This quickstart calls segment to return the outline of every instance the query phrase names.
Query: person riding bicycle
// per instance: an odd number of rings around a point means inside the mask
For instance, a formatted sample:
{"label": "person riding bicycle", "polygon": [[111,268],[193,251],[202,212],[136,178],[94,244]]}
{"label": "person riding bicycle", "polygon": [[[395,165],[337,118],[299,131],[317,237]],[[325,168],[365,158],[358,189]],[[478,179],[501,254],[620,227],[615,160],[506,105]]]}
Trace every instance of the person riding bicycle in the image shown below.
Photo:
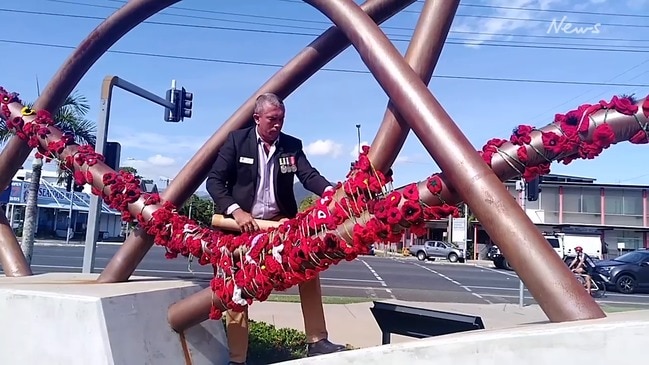
{"label": "person riding bicycle", "polygon": [[573,272],[580,275],[586,279],[586,290],[590,293],[591,285],[591,277],[590,273],[593,266],[592,261],[588,255],[583,252],[583,248],[580,246],[575,247],[576,256],[571,263],[569,268]]}

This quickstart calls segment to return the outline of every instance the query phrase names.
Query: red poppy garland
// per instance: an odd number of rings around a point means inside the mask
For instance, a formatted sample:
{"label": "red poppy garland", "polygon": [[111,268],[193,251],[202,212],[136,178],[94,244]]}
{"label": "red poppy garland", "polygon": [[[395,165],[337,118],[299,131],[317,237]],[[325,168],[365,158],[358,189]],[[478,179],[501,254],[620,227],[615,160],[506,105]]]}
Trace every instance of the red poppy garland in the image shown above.
{"label": "red poppy garland", "polygon": [[[628,141],[635,144],[644,144],[649,142],[649,123],[641,121],[637,114],[641,107],[644,118],[649,117],[649,99],[645,98],[641,106],[632,96],[613,96],[609,102],[603,100],[596,104],[584,104],[565,114],[556,114],[554,123],[540,130],[528,125],[520,125],[515,128],[509,139],[494,138],[487,142],[479,152],[486,163],[491,166],[493,157],[497,155],[503,157],[512,168],[518,171],[525,180],[529,181],[540,175],[544,175],[550,173],[550,165],[552,161],[557,160],[567,165],[576,159],[592,159],[598,156],[601,152],[617,142],[615,132],[607,120],[611,111],[634,117],[640,128]],[[507,143],[519,146],[516,150],[516,157],[509,155],[504,151]],[[535,147],[532,136],[534,132],[541,132],[541,148]],[[592,114],[604,110],[603,120],[596,125]],[[530,163],[530,158],[541,156],[542,162],[535,164]],[[586,139],[592,129],[591,139]]]}
{"label": "red poppy garland", "polygon": [[[87,145],[75,145],[73,136],[62,134],[47,111],[35,111],[17,104],[12,106],[21,112],[12,114],[10,104],[20,103],[17,95],[0,88],[0,112],[6,121],[7,127],[30,146],[38,149],[38,156],[48,161],[57,160],[61,168],[73,171],[76,184],[92,184],[92,193],[101,197],[111,208],[121,211],[124,222],[136,220],[158,245],[165,247],[167,259],[180,255],[196,257],[201,265],[212,264],[223,273],[211,281],[211,288],[224,306],[213,305],[211,318],[220,318],[223,308],[241,310],[254,300],[263,301],[275,290],[283,290],[310,279],[318,273],[343,260],[350,260],[369,251],[369,247],[376,242],[400,242],[405,228],[417,235],[426,234],[425,221],[459,215],[459,209],[443,200],[444,182],[440,174],[434,174],[421,184],[410,184],[396,192],[386,187],[392,178],[374,169],[368,157],[369,148],[365,146],[344,182],[338,183],[335,190],[326,193],[309,209],[275,228],[251,234],[231,235],[199,224],[180,214],[170,202],[162,202],[159,195],[142,193],[138,179],[131,173],[113,171],[103,163],[104,157]],[[542,130],[542,150],[534,148],[533,127],[523,125],[516,128],[509,140],[492,139],[479,152],[489,165],[495,154],[501,155],[506,144],[517,145],[515,162],[522,170],[518,172],[527,179],[549,172],[550,161],[557,158],[567,164],[576,157],[593,158],[617,141],[610,125],[605,122],[594,127],[591,141],[582,140],[591,126],[591,114],[601,109],[614,110],[627,115],[634,115],[641,129],[631,138],[631,143],[647,143],[649,126],[637,118],[638,107],[630,97],[614,97],[612,101],[585,105],[564,115],[557,115],[554,123]],[[534,156],[529,154],[529,148],[544,158],[542,163],[533,164]],[[649,105],[646,100],[641,106],[645,117],[649,116]]]}
{"label": "red poppy garland", "polygon": [[[376,242],[400,242],[404,228],[409,228],[414,232],[425,233],[425,209],[422,205],[414,183],[405,194],[388,190],[385,185],[392,180],[372,167],[367,155],[369,148],[365,147],[345,181],[337,185],[335,191],[325,193],[314,206],[276,228],[251,234],[230,235],[208,227],[202,227],[188,218],[179,214],[174,206],[168,202],[162,203],[158,194],[146,194],[139,189],[140,181],[129,172],[107,170],[97,182],[93,177],[92,168],[108,169],[102,162],[104,158],[88,145],[75,145],[73,136],[61,135],[47,111],[35,111],[21,106],[20,115],[12,116],[9,104],[20,103],[17,95],[0,89],[2,112],[9,128],[32,147],[38,148],[38,156],[48,161],[58,160],[61,168],[74,172],[75,184],[92,184],[92,193],[99,196],[112,208],[121,211],[123,221],[137,220],[143,229],[154,238],[154,243],[166,247],[166,258],[174,258],[179,255],[196,257],[201,265],[211,264],[219,268],[223,274],[212,280],[211,287],[224,306],[236,310],[241,310],[255,300],[264,301],[273,290],[283,290],[312,278],[319,272],[343,260],[352,260],[360,254],[369,253],[369,247]],[[220,318],[223,306],[214,306],[210,318]],[[144,206],[157,208],[146,218]],[[137,202],[142,203],[139,210],[134,209]],[[341,196],[335,195],[337,190],[342,190]]]}

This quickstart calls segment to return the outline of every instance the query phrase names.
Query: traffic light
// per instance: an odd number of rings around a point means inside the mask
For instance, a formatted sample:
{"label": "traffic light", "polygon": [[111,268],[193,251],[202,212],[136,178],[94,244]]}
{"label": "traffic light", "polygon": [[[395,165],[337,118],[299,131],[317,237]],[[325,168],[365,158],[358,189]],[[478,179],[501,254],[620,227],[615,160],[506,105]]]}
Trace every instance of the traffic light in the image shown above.
{"label": "traffic light", "polygon": [[165,108],[165,113],[164,120],[167,122],[179,122],[184,120],[184,118],[192,118],[193,98],[193,94],[186,91],[184,87],[180,89],[177,89],[173,88],[166,91],[166,100],[174,105],[174,109]]}
{"label": "traffic light", "polygon": [[177,104],[177,109],[179,110],[178,114],[181,121],[185,118],[191,118],[192,116],[193,98],[193,94],[185,90],[185,88],[181,88],[179,98]]}
{"label": "traffic light", "polygon": [[537,176],[532,180],[526,183],[526,190],[527,200],[530,201],[537,201],[539,197],[539,193],[541,192],[540,185],[542,178],[541,176]]}
{"label": "traffic light", "polygon": [[105,151],[104,153],[105,161],[104,161],[107,166],[116,171],[119,169],[120,165],[121,149],[121,145],[117,142],[107,142],[105,145]]}

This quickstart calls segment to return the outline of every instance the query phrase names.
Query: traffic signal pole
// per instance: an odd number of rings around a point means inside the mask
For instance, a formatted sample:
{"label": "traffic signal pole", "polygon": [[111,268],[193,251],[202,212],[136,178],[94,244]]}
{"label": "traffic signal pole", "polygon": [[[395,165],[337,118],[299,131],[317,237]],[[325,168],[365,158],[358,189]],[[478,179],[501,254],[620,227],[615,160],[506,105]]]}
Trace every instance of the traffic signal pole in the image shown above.
{"label": "traffic signal pole", "polygon": [[[191,111],[193,95],[186,92],[184,88],[181,90],[175,90],[175,79],[172,83],[172,89],[167,92],[167,98],[163,98],[138,86],[116,76],[106,76],[103,81],[102,85],[101,94],[100,115],[98,121],[95,150],[98,153],[104,155],[106,151],[107,137],[109,124],[111,103],[113,88],[117,87],[161,106],[168,110],[174,111],[175,115],[180,115],[182,118],[176,118],[172,120],[168,120],[166,111],[165,114],[165,121],[179,122],[185,118],[191,118]],[[82,272],[89,273],[93,271],[95,263],[95,256],[102,205],[102,201],[95,194],[91,195],[86,234]],[[179,99],[169,99],[170,94],[174,96],[179,96]],[[177,101],[182,101],[184,105],[178,105]],[[117,170],[119,166],[112,167]]]}

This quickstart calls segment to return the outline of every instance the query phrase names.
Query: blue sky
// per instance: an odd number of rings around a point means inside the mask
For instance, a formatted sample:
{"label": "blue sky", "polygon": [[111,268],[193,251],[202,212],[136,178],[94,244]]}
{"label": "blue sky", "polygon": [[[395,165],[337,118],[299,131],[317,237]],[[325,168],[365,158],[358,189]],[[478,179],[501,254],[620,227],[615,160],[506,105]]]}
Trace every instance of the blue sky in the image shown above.
{"label": "blue sky", "polygon": [[[633,93],[641,97],[649,93],[649,56],[649,16],[631,17],[614,14],[647,14],[648,0],[482,0],[463,0],[429,88],[478,150],[491,137],[507,138],[517,124],[547,125],[555,113],[568,111],[585,102],[596,102],[616,94]],[[279,68],[245,65],[240,62],[283,65],[330,25],[327,19],[307,4],[290,0],[186,0],[149,19],[153,21],[191,25],[184,27],[143,23],[120,40],[111,50],[211,59],[202,61],[107,53],[89,71],[75,89],[91,101],[90,119],[97,119],[101,82],[106,75],[115,75],[163,96],[172,79],[195,94],[193,117],[177,124],[164,123],[162,108],[118,89],[113,100],[109,140],[122,143],[122,164],[136,167],[144,175],[157,181],[173,177],[210,135]],[[360,123],[363,142],[372,141],[384,113],[388,97],[370,74],[320,71],[288,98],[285,131],[302,139],[311,162],[333,182],[344,178],[357,147],[356,124]],[[5,30],[0,38],[3,56],[0,60],[0,85],[17,92],[26,100],[36,99],[36,77],[43,88],[70,53],[72,49],[19,44],[23,42],[75,47],[101,20],[82,17],[106,17],[124,2],[111,0],[26,0],[3,3],[0,7],[0,20]],[[647,156],[647,147],[625,143],[612,147],[595,161],[577,161],[569,166],[553,164],[553,172],[598,178],[601,183],[649,184],[649,172],[638,162]],[[423,179],[439,169],[412,132],[394,167],[397,185]],[[420,0],[382,26],[385,32],[403,54],[422,5]],[[349,70],[367,70],[352,46],[326,67]],[[599,25],[598,34],[555,32],[550,29],[553,20],[574,23],[575,28]],[[581,85],[540,82],[506,82],[501,79],[591,82],[607,85]],[[244,30],[280,31],[300,34],[277,34]],[[595,51],[582,48],[604,48],[618,51]],[[630,84],[635,86],[613,86],[609,83]],[[565,49],[540,48],[554,45]],[[194,25],[228,29],[199,28]],[[23,11],[47,13],[39,15]],[[497,79],[489,81],[469,78]],[[77,17],[50,15],[54,13]]]}

